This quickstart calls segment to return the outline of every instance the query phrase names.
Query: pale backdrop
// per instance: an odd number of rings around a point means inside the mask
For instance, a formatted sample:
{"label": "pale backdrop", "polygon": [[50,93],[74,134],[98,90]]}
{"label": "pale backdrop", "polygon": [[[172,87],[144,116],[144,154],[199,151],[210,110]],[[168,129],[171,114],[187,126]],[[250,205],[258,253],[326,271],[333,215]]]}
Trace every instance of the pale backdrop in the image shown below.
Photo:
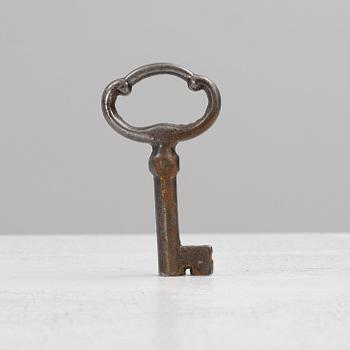
{"label": "pale backdrop", "polygon": [[[1,1],[0,20],[0,111],[1,115],[0,136],[1,181],[0,186],[0,233],[106,233],[154,231],[153,181],[148,169],[149,146],[130,141],[114,133],[101,116],[100,96],[106,84],[140,65],[153,62],[174,62],[213,79],[222,92],[222,112],[217,122],[206,134],[178,146],[181,163],[178,184],[180,227],[183,232],[322,231],[350,231],[350,167],[349,163],[350,133],[350,6],[348,1],[299,0],[251,1],[19,1]],[[136,86],[131,96],[120,100],[120,111],[127,120],[137,125],[163,121],[186,122],[194,120],[205,109],[205,95],[188,91],[184,82],[173,77],[155,77]]]}

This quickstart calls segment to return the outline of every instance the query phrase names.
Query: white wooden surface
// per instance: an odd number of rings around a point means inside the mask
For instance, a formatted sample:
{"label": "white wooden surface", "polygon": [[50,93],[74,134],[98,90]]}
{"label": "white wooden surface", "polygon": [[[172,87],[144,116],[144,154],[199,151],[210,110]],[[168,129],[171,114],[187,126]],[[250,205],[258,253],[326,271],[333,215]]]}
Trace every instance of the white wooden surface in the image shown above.
{"label": "white wooden surface", "polygon": [[40,236],[0,237],[0,349],[8,350],[13,349],[75,349],[245,349],[249,350],[298,349],[350,349],[350,234],[282,234],[186,235],[182,234],[183,244],[212,244],[214,249],[214,275],[209,277],[184,277],[166,278],[156,276],[156,235]]}

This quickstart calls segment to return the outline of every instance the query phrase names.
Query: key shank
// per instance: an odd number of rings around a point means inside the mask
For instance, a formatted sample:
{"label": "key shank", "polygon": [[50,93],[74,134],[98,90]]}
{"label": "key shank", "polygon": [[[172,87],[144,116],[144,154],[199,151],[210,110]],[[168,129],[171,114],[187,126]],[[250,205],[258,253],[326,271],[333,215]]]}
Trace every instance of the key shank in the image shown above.
{"label": "key shank", "polygon": [[154,177],[156,222],[158,253],[158,262],[159,274],[165,276],[175,276],[184,275],[188,268],[192,275],[208,275],[213,273],[212,249],[211,246],[182,246],[180,241],[178,225],[177,195],[176,176],[179,170],[179,158],[175,150],[175,146],[160,144],[158,145],[153,145],[153,150],[149,160],[149,168]]}

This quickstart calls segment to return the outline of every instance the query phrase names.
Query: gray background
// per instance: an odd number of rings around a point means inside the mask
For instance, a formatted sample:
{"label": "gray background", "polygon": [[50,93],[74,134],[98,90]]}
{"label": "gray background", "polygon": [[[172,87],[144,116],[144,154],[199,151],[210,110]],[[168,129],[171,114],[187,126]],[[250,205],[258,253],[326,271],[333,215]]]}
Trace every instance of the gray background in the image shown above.
{"label": "gray background", "polygon": [[[113,1],[2,1],[0,13],[0,97],[1,101],[0,150],[1,168],[0,233],[75,233],[154,232],[153,181],[147,165],[150,149],[148,145],[132,142],[114,133],[104,120],[100,108],[100,94],[108,83],[142,64],[165,61],[177,63],[214,80],[222,92],[222,112],[217,122],[206,134],[178,146],[182,169],[178,178],[180,229],[186,232],[317,231],[350,231],[349,101],[350,85],[350,7],[348,1],[295,0],[291,1]],[[206,107],[205,94],[190,92],[183,81],[172,77],[155,77],[136,85],[131,95],[120,100],[119,110],[129,122],[140,125],[163,121],[186,122],[196,119]]]}

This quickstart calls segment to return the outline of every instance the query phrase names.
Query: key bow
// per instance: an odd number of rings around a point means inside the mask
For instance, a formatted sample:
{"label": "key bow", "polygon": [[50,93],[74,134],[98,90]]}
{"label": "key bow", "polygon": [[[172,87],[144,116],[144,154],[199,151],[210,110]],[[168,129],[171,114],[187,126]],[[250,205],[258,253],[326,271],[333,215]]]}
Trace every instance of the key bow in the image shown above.
{"label": "key bow", "polygon": [[[102,108],[104,116],[108,123],[115,131],[124,136],[133,140],[153,144],[168,142],[175,144],[177,142],[190,139],[199,135],[209,128],[215,121],[219,114],[221,104],[219,91],[215,84],[206,77],[197,75],[186,69],[170,63],[157,63],[142,66],[134,70],[125,77],[121,79],[114,80],[107,86],[103,93],[102,100]],[[134,85],[145,78],[160,74],[170,74],[181,78],[187,82],[189,89],[195,91],[204,90],[208,99],[208,104],[205,112],[203,116],[192,123],[184,125],[183,124],[161,123],[143,127],[132,126],[125,121],[119,114],[115,105],[119,95],[126,95],[130,94]]]}

